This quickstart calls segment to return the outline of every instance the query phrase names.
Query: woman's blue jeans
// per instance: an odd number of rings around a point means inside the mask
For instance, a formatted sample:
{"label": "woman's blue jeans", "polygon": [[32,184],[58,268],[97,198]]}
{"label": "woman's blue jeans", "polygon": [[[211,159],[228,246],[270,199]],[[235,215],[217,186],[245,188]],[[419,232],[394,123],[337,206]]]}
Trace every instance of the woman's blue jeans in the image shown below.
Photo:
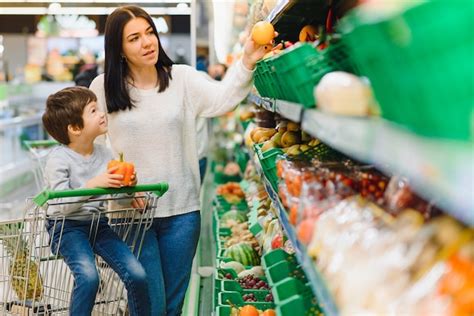
{"label": "woman's blue jeans", "polygon": [[170,316],[181,315],[182,307],[190,278],[193,259],[195,255],[200,233],[201,222],[200,211],[194,211],[189,213],[163,218],[155,218],[151,227],[146,233],[139,258],[147,274],[150,292],[151,306],[151,312],[152,316]]}
{"label": "woman's blue jeans", "polygon": [[98,227],[94,242],[90,236],[92,221],[81,221],[73,220],[57,221],[55,226],[53,221],[48,221],[47,228],[52,240],[51,245],[53,253],[57,253],[59,240],[60,240],[59,251],[74,276],[74,286],[70,303],[70,315],[77,316],[90,316],[92,312],[99,285],[99,274],[97,270],[94,254],[101,256],[108,265],[117,273],[127,289],[129,311],[131,315],[141,316],[150,314],[150,303],[147,278],[144,269],[125,243],[120,239],[107,223],[105,218],[93,224]]}

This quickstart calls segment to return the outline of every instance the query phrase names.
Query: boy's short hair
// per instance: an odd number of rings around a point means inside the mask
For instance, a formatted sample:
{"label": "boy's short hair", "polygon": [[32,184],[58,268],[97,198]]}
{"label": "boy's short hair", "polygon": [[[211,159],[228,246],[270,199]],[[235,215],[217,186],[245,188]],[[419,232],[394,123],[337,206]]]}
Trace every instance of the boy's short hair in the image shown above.
{"label": "boy's short hair", "polygon": [[68,145],[70,141],[68,134],[68,125],[72,125],[83,129],[84,124],[82,117],[84,108],[91,102],[97,101],[96,95],[90,90],[88,88],[76,86],[63,89],[49,96],[46,102],[46,110],[42,117],[43,124],[48,133],[59,142],[63,144]]}

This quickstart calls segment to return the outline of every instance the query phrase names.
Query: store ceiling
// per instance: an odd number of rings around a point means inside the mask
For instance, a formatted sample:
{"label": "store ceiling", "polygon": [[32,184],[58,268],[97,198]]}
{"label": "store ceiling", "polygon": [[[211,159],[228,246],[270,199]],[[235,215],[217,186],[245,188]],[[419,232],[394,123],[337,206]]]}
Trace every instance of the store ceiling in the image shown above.
{"label": "store ceiling", "polygon": [[108,15],[118,6],[128,4],[136,4],[146,9],[150,14],[157,15],[189,15],[191,12],[191,0],[163,0],[159,1],[153,0],[127,1],[95,0],[68,0],[64,1],[42,0],[22,0],[18,1],[4,0],[0,0],[0,15],[34,15],[57,14],[101,15]]}

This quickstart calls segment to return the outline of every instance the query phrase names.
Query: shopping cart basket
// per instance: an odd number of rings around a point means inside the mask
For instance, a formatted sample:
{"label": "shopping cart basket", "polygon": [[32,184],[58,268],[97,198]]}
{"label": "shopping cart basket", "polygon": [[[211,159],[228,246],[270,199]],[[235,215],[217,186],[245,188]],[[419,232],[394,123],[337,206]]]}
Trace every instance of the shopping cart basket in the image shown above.
{"label": "shopping cart basket", "polygon": [[[107,201],[126,198],[119,194],[127,193],[146,192],[134,199],[143,199],[145,209],[137,209],[132,207],[96,212],[91,222],[90,237],[93,242],[98,221],[106,217],[113,230],[127,243],[134,254],[139,255],[145,231],[151,226],[157,201],[167,190],[169,186],[165,183],[141,185],[116,189],[82,189],[66,191],[44,191],[28,202],[33,205],[26,213],[23,219],[14,221],[0,222],[0,315],[69,315],[69,304],[74,282],[71,272],[58,253],[52,253],[50,237],[46,228],[46,220],[56,225],[65,220],[65,216],[51,216],[47,214],[48,207],[59,203],[54,201],[61,198],[80,197],[102,197],[87,199],[97,201]],[[97,256],[97,265],[101,281],[100,286],[94,307],[94,315],[117,315],[126,310],[127,302],[124,286],[113,270]]]}
{"label": "shopping cart basket", "polygon": [[47,155],[50,153],[53,148],[59,144],[57,141],[51,140],[37,140],[33,141],[27,140],[23,140],[23,145],[28,151],[35,165],[33,167],[33,171],[36,185],[36,189],[40,192],[44,187],[44,169]]}

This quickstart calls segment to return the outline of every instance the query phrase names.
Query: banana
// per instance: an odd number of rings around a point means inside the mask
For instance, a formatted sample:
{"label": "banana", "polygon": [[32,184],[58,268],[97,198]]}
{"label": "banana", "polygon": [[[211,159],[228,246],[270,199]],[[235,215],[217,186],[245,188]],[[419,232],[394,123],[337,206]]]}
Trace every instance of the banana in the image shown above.
{"label": "banana", "polygon": [[305,144],[301,144],[303,145],[300,145],[299,150],[300,148],[301,152],[305,152],[310,149],[310,146]]}
{"label": "banana", "polygon": [[296,144],[288,148],[287,154],[291,156],[295,156],[301,154],[300,145]]}
{"label": "banana", "polygon": [[320,141],[317,139],[311,139],[308,143],[309,146],[314,147],[318,145],[319,143],[320,145]]}

